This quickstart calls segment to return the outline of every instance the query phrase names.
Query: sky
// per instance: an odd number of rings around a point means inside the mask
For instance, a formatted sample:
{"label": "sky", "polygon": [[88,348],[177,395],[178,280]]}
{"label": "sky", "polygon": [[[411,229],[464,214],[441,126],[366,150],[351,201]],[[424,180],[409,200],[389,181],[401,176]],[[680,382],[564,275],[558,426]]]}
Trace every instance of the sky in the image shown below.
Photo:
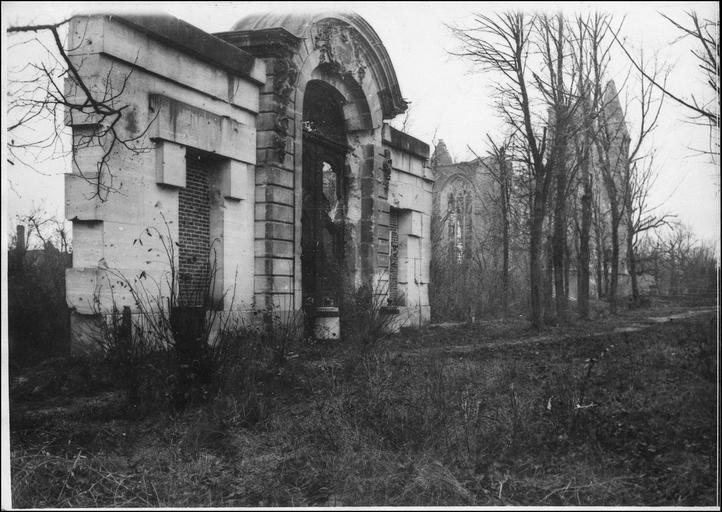
{"label": "sky", "polygon": [[[456,160],[467,160],[474,157],[468,146],[481,155],[488,150],[486,135],[498,136],[503,128],[493,105],[495,99],[491,89],[494,78],[473,69],[470,63],[449,54],[458,46],[447,25],[468,23],[472,12],[491,13],[509,8],[509,2],[384,2],[335,2],[331,3],[305,2],[304,7],[354,10],[364,17],[378,33],[391,58],[404,96],[411,104],[406,131],[428,143],[442,138]],[[651,143],[657,153],[658,178],[651,193],[651,203],[659,206],[659,213],[671,213],[690,226],[699,238],[715,245],[719,254],[720,213],[719,168],[706,156],[699,156],[693,149],[708,147],[710,129],[690,123],[687,112],[675,103],[667,100]],[[632,3],[580,2],[566,4],[514,2],[514,7],[521,10],[554,12],[560,8],[570,14],[592,10],[606,11],[625,19],[622,34],[630,48],[637,51],[641,48],[670,67],[669,88],[685,95],[705,93],[703,78],[690,58],[690,41],[675,41],[676,31],[659,13],[683,20],[685,10],[694,9],[704,17],[719,18],[716,2],[638,2]],[[63,161],[43,162],[44,175],[19,166],[9,167],[3,157],[3,173],[11,186],[3,186],[3,209],[10,226],[15,215],[26,213],[36,205],[63,216],[63,173],[68,171]],[[177,17],[209,32],[225,31],[246,14],[259,11],[299,9],[299,3],[269,2],[125,2],[120,12],[163,12]],[[3,23],[10,25],[57,21],[76,13],[93,12],[98,4],[70,2],[41,3],[2,2]],[[629,61],[619,52],[615,57],[611,77],[621,81],[629,68]],[[33,58],[10,51],[10,56],[20,60]],[[634,133],[634,115],[629,115],[630,131]],[[3,52],[7,46],[7,37],[3,28]]]}

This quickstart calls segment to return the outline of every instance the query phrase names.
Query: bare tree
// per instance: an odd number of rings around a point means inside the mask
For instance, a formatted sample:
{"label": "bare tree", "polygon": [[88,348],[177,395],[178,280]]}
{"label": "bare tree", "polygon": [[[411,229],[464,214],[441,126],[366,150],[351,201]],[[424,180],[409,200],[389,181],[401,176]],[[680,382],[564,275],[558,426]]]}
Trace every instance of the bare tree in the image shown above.
{"label": "bare tree", "polygon": [[649,231],[657,229],[667,224],[674,216],[669,214],[655,215],[657,207],[649,205],[649,193],[657,177],[654,165],[654,154],[650,154],[647,158],[635,161],[630,165],[628,179],[629,191],[626,196],[627,204],[625,208],[627,217],[626,228],[627,261],[631,283],[632,301],[635,306],[639,305],[640,298],[637,265],[640,237]]}
{"label": "bare tree", "polygon": [[601,194],[594,194],[591,199],[592,219],[592,228],[594,237],[595,259],[595,269],[597,288],[597,298],[601,299],[607,296],[609,280],[609,253],[607,249],[607,242],[609,237],[607,219],[609,211],[602,208]]}
{"label": "bare tree", "polygon": [[[492,17],[481,14],[474,15],[473,25],[469,28],[451,27],[452,31],[463,47],[454,55],[469,59],[485,70],[495,73],[500,79],[497,86],[497,107],[514,134],[518,133],[524,142],[521,153],[514,157],[526,167],[531,205],[529,219],[530,308],[532,324],[539,327],[542,323],[542,266],[544,221],[546,217],[547,204],[560,144],[553,144],[551,149],[547,152],[547,126],[543,125],[540,131],[534,121],[537,114],[534,107],[535,98],[543,94],[534,87],[551,83],[551,77],[539,79],[532,76],[530,57],[539,26],[535,16],[528,16],[519,12],[507,12]],[[544,74],[545,70],[540,68],[540,73]],[[545,115],[547,110],[542,106]]]}
{"label": "bare tree", "polygon": [[16,216],[18,224],[23,225],[27,227],[26,238],[24,242],[26,248],[37,247],[39,242],[40,249],[44,248],[49,245],[56,247],[63,253],[68,253],[71,249],[71,245],[69,225],[68,221],[59,218],[41,207],[34,207],[28,214]]}
{"label": "bare tree", "polygon": [[564,318],[568,307],[568,300],[564,279],[564,270],[567,242],[566,238],[567,230],[567,194],[569,166],[568,143],[572,117],[576,108],[576,98],[570,93],[574,88],[574,83],[567,83],[566,57],[569,51],[565,20],[560,13],[552,17],[541,15],[536,18],[537,29],[540,39],[538,46],[546,71],[546,80],[534,72],[535,81],[549,107],[550,116],[549,125],[552,161],[553,165],[549,170],[553,175],[553,210],[552,233],[550,243],[550,260],[553,277],[556,312],[557,316]]}
{"label": "bare tree", "polygon": [[508,149],[511,145],[511,138],[508,138],[498,145],[491,137],[487,135],[491,147],[489,155],[494,165],[488,165],[485,160],[474,153],[487,174],[491,177],[498,188],[498,192],[491,198],[498,206],[501,219],[501,231],[500,235],[502,247],[501,289],[502,297],[502,312],[504,317],[508,317],[509,307],[510,278],[509,280],[511,222],[512,196],[512,168],[507,156]]}
{"label": "bare tree", "polygon": [[719,141],[718,137],[720,97],[719,84],[720,77],[719,48],[719,19],[702,18],[692,9],[685,14],[687,18],[682,22],[660,13],[680,34],[674,42],[691,38],[696,46],[691,52],[694,56],[710,93],[708,98],[702,99],[697,98],[691,93],[687,99],[682,93],[670,90],[666,83],[657,79],[658,77],[652,74],[647,74],[642,60],[634,57],[624,44],[614,35],[619,45],[632,64],[649,83],[675,102],[686,108],[694,122],[710,126],[710,149],[701,151],[710,155],[715,162],[719,155]]}
{"label": "bare tree", "polygon": [[[576,16],[570,27],[570,35],[572,50],[573,72],[577,77],[577,93],[579,97],[579,107],[573,123],[575,134],[573,138],[577,179],[576,185],[581,193],[580,199],[579,218],[577,222],[578,249],[577,262],[577,312],[580,318],[585,319],[589,317],[589,300],[591,251],[590,244],[594,218],[594,175],[593,168],[595,161],[593,144],[595,127],[597,126],[598,106],[602,104],[601,95],[601,88],[595,87],[595,70],[601,75],[605,75],[609,64],[609,53],[614,41],[610,36],[612,19],[609,14],[595,13],[587,16]],[[596,281],[601,290],[601,270]],[[598,256],[598,269],[601,260]],[[599,232],[597,239],[602,239]]]}
{"label": "bare tree", "polygon": [[689,227],[679,222],[669,222],[667,229],[657,230],[656,235],[656,241],[651,250],[655,265],[655,276],[660,287],[667,294],[679,299],[681,295],[697,295],[716,291],[716,275],[718,271],[718,262],[714,255],[714,251],[712,247],[699,241]]}
{"label": "bare tree", "polygon": [[[25,56],[31,55],[31,60],[8,69],[7,97],[8,135],[8,164],[13,165],[21,164],[37,171],[41,161],[71,155],[76,173],[94,186],[94,196],[103,201],[120,186],[117,176],[109,164],[111,154],[120,147],[136,152],[147,151],[145,136],[150,124],[146,128],[128,135],[120,128],[131,110],[122,100],[132,74],[132,70],[120,79],[113,79],[114,73],[112,67],[100,81],[103,85],[99,89],[82,77],[83,58],[72,54],[77,48],[63,45],[64,34],[71,19],[52,24],[11,26],[7,30],[11,49]],[[79,162],[76,157],[80,148],[101,147],[96,162]],[[76,127],[70,137],[65,128],[65,124]],[[71,139],[70,148],[65,143],[66,137]]]}
{"label": "bare tree", "polygon": [[[593,139],[599,168],[609,206],[611,252],[609,260],[610,266],[610,278],[607,296],[612,314],[617,313],[620,248],[619,228],[624,217],[630,191],[629,177],[630,167],[635,161],[643,156],[644,144],[656,126],[662,108],[664,95],[655,94],[655,86],[648,77],[653,77],[654,82],[666,82],[666,78],[661,79],[656,65],[651,73],[646,71],[640,73],[638,79],[638,94],[633,101],[638,118],[634,138],[628,131],[626,122],[628,111],[621,103],[619,94],[613,81],[609,81],[602,90],[604,76],[602,67],[596,66],[592,71],[594,79],[593,83],[597,90],[595,97],[601,99],[601,104],[595,106],[597,114],[597,124],[593,132]],[[640,59],[644,70],[643,54]]]}

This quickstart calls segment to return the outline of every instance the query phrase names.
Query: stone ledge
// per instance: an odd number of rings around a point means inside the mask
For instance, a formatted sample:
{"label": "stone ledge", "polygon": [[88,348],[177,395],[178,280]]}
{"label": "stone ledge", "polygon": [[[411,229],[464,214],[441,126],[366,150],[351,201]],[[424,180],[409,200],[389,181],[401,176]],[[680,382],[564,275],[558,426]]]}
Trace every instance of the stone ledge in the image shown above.
{"label": "stone ledge", "polygon": [[430,150],[429,145],[418,139],[412,136],[394,128],[386,123],[383,128],[383,142],[394,148],[413,155],[424,160],[428,159],[430,155]]}
{"label": "stone ledge", "polygon": [[127,24],[155,39],[199,58],[235,75],[255,81],[259,85],[265,83],[265,72],[256,66],[256,59],[251,54],[224,40],[200,29],[186,22],[168,15],[106,15],[107,19],[114,20]]}

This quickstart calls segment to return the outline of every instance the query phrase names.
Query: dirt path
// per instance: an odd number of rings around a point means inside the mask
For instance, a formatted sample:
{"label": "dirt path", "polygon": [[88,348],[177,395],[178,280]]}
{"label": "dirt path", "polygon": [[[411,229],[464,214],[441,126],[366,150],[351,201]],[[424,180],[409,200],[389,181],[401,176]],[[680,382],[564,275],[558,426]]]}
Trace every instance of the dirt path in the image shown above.
{"label": "dirt path", "polygon": [[[547,334],[521,338],[512,338],[495,341],[483,341],[478,343],[457,345],[449,345],[392,350],[391,355],[396,356],[426,355],[431,353],[456,354],[470,353],[481,350],[491,350],[502,347],[553,343],[573,338],[579,338],[580,334]],[[718,308],[712,307],[693,308],[685,312],[660,316],[651,316],[633,320],[622,320],[619,325],[610,330],[598,331],[580,337],[593,338],[615,333],[626,333],[637,332],[657,325],[716,312]],[[439,327],[456,327],[462,324],[443,324]]]}

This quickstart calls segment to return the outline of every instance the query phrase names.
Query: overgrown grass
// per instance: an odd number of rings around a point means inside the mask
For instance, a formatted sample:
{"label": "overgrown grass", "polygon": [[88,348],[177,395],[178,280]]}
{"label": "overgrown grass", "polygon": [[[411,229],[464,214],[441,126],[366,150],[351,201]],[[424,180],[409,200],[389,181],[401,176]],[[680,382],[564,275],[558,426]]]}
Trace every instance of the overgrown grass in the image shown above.
{"label": "overgrown grass", "polygon": [[[111,398],[73,402],[76,407],[54,408],[59,398],[48,391],[30,403],[32,379],[12,386],[11,445],[13,506],[18,507],[403,505],[716,505],[717,347],[715,318],[711,315],[627,333],[560,338],[556,343],[482,347],[468,353],[398,353],[382,343],[374,350],[336,349],[326,358],[322,347],[306,351],[280,364],[255,345],[238,346],[239,354],[225,353],[224,387],[204,404],[173,415],[167,407],[132,418]],[[479,332],[472,328],[462,335],[472,337]]]}

